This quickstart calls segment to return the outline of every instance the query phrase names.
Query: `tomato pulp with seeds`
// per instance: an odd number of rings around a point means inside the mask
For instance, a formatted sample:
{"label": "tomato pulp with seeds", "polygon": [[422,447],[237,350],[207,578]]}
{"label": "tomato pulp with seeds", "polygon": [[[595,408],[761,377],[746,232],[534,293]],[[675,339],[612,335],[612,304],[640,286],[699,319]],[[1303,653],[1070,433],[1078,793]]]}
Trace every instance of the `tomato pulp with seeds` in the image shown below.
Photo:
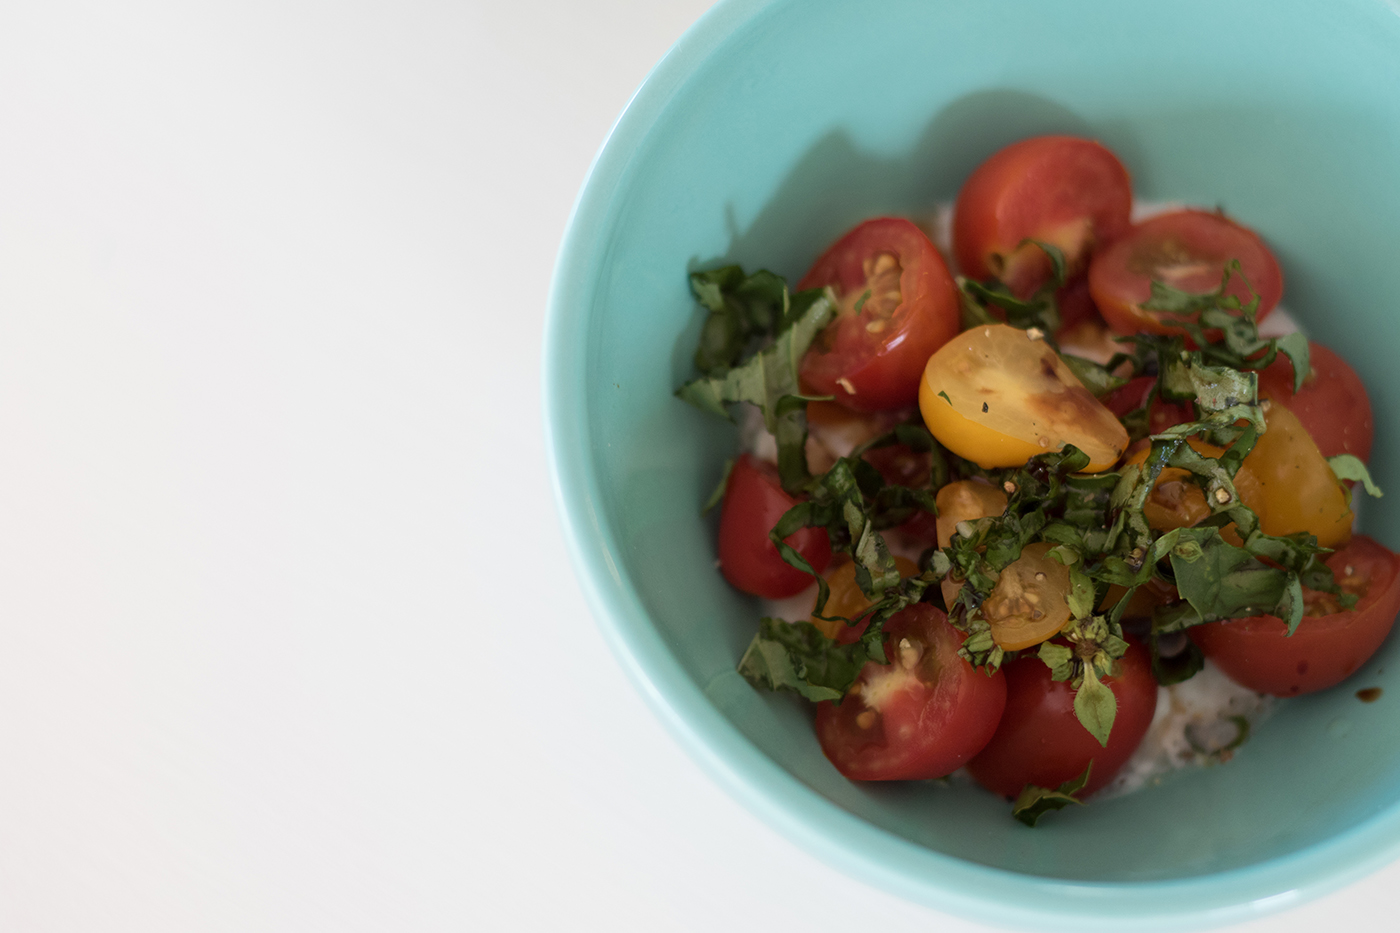
{"label": "tomato pulp with seeds", "polygon": [[833,396],[841,404],[857,411],[881,411],[913,405],[917,398],[920,375],[929,356],[957,333],[961,315],[957,288],[942,258],[925,233],[907,219],[886,217],[870,220],[856,226],[825,252],[799,283],[799,290],[829,286],[836,291],[839,314],[814,342],[801,363],[800,377],[804,386],[813,393]]}
{"label": "tomato pulp with seeds", "polygon": [[[796,501],[782,489],[776,468],[748,454],[743,454],[735,462],[726,485],[720,521],[718,548],[721,571],[728,582],[744,592],[772,600],[795,595],[812,583],[811,576],[785,563],[768,534]],[[819,572],[823,571],[831,558],[830,540],[824,528],[804,528],[785,539]]]}
{"label": "tomato pulp with seeds", "polygon": [[965,636],[950,625],[944,612],[921,602],[898,613],[885,625],[885,653],[891,664],[866,663],[855,686],[839,704],[828,701],[817,706],[816,732],[825,755],[845,777],[855,780],[915,780],[942,777],[959,768],[983,748],[996,730],[1006,702],[1006,682],[1001,671],[987,676],[956,654]]}
{"label": "tomato pulp with seeds", "polygon": [[1173,314],[1141,308],[1151,297],[1151,282],[1155,279],[1181,291],[1203,294],[1218,290],[1229,261],[1238,260],[1241,269],[1231,276],[1226,292],[1247,305],[1251,299],[1250,286],[1260,297],[1256,320],[1261,321],[1276,307],[1284,289],[1281,269],[1272,253],[1256,233],[1215,212],[1185,210],[1156,216],[1136,225],[1093,257],[1088,271],[1091,296],[1111,328],[1122,335],[1143,332],[1163,334],[1184,333]]}
{"label": "tomato pulp with seeds", "polygon": [[1187,630],[1193,642],[1235,682],[1256,691],[1284,697],[1310,693],[1334,686],[1353,674],[1376,652],[1389,633],[1400,610],[1400,557],[1367,537],[1358,535],[1345,547],[1326,560],[1341,588],[1361,598],[1353,609],[1343,610],[1332,595],[1305,590],[1306,616],[1291,637],[1284,622],[1271,615],[1204,624]]}
{"label": "tomato pulp with seeds", "polygon": [[1027,240],[1050,243],[1062,250],[1072,275],[1083,268],[1095,246],[1121,234],[1128,227],[1132,196],[1129,174],[1114,154],[1096,141],[1066,136],[1044,136],[1024,140],[1003,148],[980,165],[965,182],[956,201],[953,228],[953,249],[962,273],[976,279],[998,278],[1024,299],[1051,278],[1053,270],[1045,252]]}
{"label": "tomato pulp with seeds", "polygon": [[1102,679],[1115,695],[1117,710],[1106,748],[1100,744],[1077,719],[1074,709],[1074,690],[1068,682],[1052,681],[1050,669],[1034,655],[1024,656],[1003,664],[1007,693],[1006,708],[995,736],[968,765],[968,770],[981,786],[1007,797],[1015,797],[1028,783],[1051,789],[1080,775],[1091,760],[1094,764],[1084,794],[1090,794],[1108,784],[1140,744],[1155,714],[1158,691],[1146,649],[1131,641],[1116,675]]}

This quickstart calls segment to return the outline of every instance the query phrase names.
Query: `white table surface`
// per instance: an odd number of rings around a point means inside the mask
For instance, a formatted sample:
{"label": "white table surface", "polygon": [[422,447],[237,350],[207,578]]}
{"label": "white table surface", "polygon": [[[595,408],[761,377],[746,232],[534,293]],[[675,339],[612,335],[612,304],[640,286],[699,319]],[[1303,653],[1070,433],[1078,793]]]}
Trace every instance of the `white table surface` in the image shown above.
{"label": "white table surface", "polygon": [[[548,277],[571,202],[606,131],[639,81],[709,0],[133,3],[8,4],[0,13],[0,595],[0,931],[324,930],[909,931],[982,929],[866,887],[797,849],[719,791],[658,726],[604,647],[571,576],[548,491],[539,418],[539,354]],[[1398,865],[1336,894],[1238,930],[1380,929],[1400,903]]]}

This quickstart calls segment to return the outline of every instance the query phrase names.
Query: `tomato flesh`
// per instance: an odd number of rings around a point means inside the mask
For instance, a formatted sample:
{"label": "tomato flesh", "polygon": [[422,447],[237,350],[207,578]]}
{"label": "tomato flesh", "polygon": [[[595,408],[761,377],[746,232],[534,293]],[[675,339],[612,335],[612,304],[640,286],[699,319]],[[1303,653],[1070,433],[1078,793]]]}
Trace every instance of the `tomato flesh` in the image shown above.
{"label": "tomato flesh", "polygon": [[1119,235],[1128,226],[1132,200],[1130,177],[1114,153],[1095,141],[1067,136],[1042,136],[1016,142],[992,155],[971,174],[960,190],[955,207],[953,230],[954,254],[963,273],[976,279],[999,278],[1018,296],[1027,297],[1051,277],[1052,269],[1043,251],[1026,239],[1051,243],[1062,250],[1072,273],[1083,266],[1095,245]]}
{"label": "tomato flesh", "polygon": [[1122,237],[1094,255],[1089,268],[1089,284],[1093,299],[1111,328],[1122,335],[1143,331],[1162,334],[1185,333],[1173,315],[1141,308],[1151,297],[1150,283],[1155,279],[1185,292],[1208,293],[1218,289],[1229,260],[1239,260],[1243,277],[1232,275],[1226,292],[1247,304],[1251,298],[1246,279],[1261,299],[1255,320],[1262,321],[1277,305],[1283,290],[1282,272],[1272,252],[1254,232],[1217,213],[1194,210],[1184,210],[1156,216],[1132,227]]}
{"label": "tomato flesh", "polygon": [[917,397],[920,376],[927,358],[958,331],[960,316],[957,288],[940,254],[924,232],[907,219],[886,217],[865,221],[848,232],[821,256],[799,283],[799,290],[830,286],[836,291],[840,313],[816,339],[801,363],[800,379],[814,393],[834,396],[838,403],[857,411],[882,411],[912,405]]}
{"label": "tomato flesh", "polygon": [[[742,454],[734,464],[726,486],[720,521],[718,549],[721,571],[728,582],[744,592],[772,600],[796,595],[814,582],[810,576],[784,562],[768,535],[788,509],[797,503],[781,487],[776,468],[747,454]],[[831,558],[830,541],[824,528],[804,528],[785,539],[820,573],[825,569]]]}
{"label": "tomato flesh", "polygon": [[1102,680],[1114,693],[1118,710],[1105,748],[1078,721],[1073,708],[1074,692],[1069,683],[1052,681],[1050,669],[1035,656],[1021,657],[1003,664],[1007,690],[1006,708],[994,737],[968,765],[968,770],[981,786],[1009,798],[1018,795],[1027,783],[1051,789],[1081,774],[1092,759],[1093,767],[1084,794],[1092,793],[1106,785],[1134,752],[1151,724],[1159,692],[1146,650],[1131,640],[1117,675]]}
{"label": "tomato flesh", "polygon": [[852,780],[913,780],[943,777],[962,766],[984,747],[998,727],[1006,701],[1006,683],[1001,671],[987,676],[956,654],[965,636],[949,624],[944,613],[928,604],[916,604],[896,614],[886,625],[885,651],[892,664],[866,663],[855,686],[839,704],[830,701],[819,704],[816,717],[817,737],[826,756],[843,775]]}
{"label": "tomato flesh", "polygon": [[1293,369],[1289,359],[1281,357],[1259,373],[1259,394],[1285,406],[1297,417],[1324,457],[1351,454],[1365,462],[1369,460],[1374,431],[1373,416],[1368,394],[1359,376],[1338,354],[1323,345],[1309,341],[1310,370],[1301,389],[1295,395]]}
{"label": "tomato flesh", "polygon": [[1195,626],[1187,632],[1203,653],[1240,685],[1259,692],[1285,697],[1316,692],[1336,685],[1354,673],[1380,648],[1400,611],[1400,557],[1368,537],[1358,535],[1345,547],[1326,561],[1343,589],[1361,596],[1355,608],[1343,611],[1330,595],[1305,591],[1307,614],[1291,637],[1284,622],[1273,616],[1259,616]]}
{"label": "tomato flesh", "polygon": [[919,390],[920,410],[931,433],[949,450],[986,468],[1020,466],[1031,457],[1073,444],[1089,456],[1088,472],[1099,472],[1114,466],[1128,445],[1128,435],[1121,422],[1085,388],[1051,346],[1008,324],[973,328],[960,334],[929,358]]}

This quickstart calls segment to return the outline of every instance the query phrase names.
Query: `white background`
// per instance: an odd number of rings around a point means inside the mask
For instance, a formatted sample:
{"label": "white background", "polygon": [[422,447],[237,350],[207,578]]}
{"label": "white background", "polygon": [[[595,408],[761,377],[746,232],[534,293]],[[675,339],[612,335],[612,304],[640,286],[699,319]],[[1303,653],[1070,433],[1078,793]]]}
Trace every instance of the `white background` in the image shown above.
{"label": "white background", "polygon": [[[708,4],[707,0],[296,3],[6,4],[0,12],[0,842],[0,930],[266,930],[953,931],[981,929],[863,886],[795,848],[716,789],[660,729],[604,648],[572,579],[549,497],[540,423],[539,359],[548,277],[572,200],[606,131],[648,69]],[[1333,896],[1240,930],[1375,929],[1399,904],[1400,865]]]}

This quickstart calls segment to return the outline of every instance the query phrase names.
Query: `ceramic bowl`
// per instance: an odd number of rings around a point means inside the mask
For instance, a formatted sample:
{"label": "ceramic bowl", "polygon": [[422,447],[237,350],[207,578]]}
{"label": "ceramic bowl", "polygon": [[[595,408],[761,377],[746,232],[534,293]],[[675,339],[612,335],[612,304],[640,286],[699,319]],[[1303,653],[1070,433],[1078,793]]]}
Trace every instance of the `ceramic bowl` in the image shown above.
{"label": "ceramic bowl", "polygon": [[[557,498],[580,577],[602,630],[652,707],[700,763],[736,797],[810,851],[882,888],[984,922],[1048,929],[1172,929],[1241,920],[1334,888],[1400,855],[1400,639],[1393,639],[1346,686],[1284,703],[1228,765],[1184,771],[1146,790],[1058,815],[1032,831],[1011,819],[1005,802],[970,786],[851,784],[823,758],[801,700],[754,691],[733,669],[756,626],[757,604],[728,587],[714,568],[715,519],[698,514],[736,443],[734,429],[675,400],[671,391],[692,374],[690,358],[702,316],[687,290],[686,271],[722,261],[769,268],[794,280],[837,235],[861,218],[884,213],[917,215],[952,197],[969,170],[1002,145],[1033,134],[1068,133],[1100,138],[1126,162],[1139,198],[1221,206],[1266,236],[1286,269],[1285,303],[1302,325],[1350,360],[1370,388],[1378,433],[1371,467],[1382,486],[1400,491],[1400,328],[1395,322],[1400,166],[1400,8],[1385,0],[1178,0],[1168,6],[1112,0],[881,0],[724,0],[694,26],[655,69],[617,123],[582,189],[558,262],[551,296],[545,365],[547,428]],[[1367,504],[1364,531],[1400,549],[1400,494]],[[1384,687],[1381,702],[1360,704],[1357,685]]]}

